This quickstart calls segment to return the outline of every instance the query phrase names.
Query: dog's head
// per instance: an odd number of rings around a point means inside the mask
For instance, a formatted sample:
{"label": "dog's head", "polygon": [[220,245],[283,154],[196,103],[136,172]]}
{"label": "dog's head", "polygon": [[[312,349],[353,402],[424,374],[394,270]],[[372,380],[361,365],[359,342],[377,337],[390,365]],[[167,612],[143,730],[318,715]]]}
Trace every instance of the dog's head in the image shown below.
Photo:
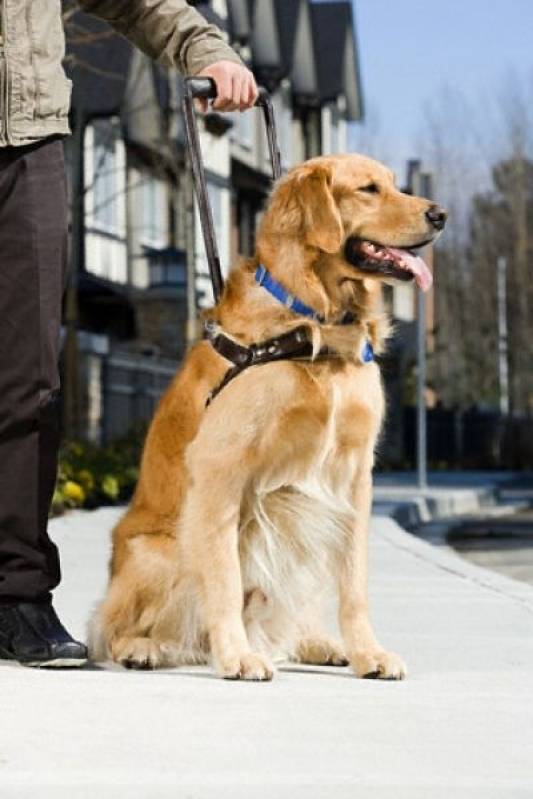
{"label": "dog's head", "polygon": [[[440,234],[446,222],[446,212],[428,199],[405,194],[396,189],[392,172],[377,161],[357,155],[346,155],[315,158],[291,170],[276,188],[261,225],[258,237],[258,255],[283,283],[297,295],[303,284],[316,293],[319,284],[329,301],[344,306],[357,287],[371,279],[377,281],[414,280],[423,291],[430,287],[432,280],[430,271],[415,251],[434,241]],[[283,259],[277,256],[283,250]]]}

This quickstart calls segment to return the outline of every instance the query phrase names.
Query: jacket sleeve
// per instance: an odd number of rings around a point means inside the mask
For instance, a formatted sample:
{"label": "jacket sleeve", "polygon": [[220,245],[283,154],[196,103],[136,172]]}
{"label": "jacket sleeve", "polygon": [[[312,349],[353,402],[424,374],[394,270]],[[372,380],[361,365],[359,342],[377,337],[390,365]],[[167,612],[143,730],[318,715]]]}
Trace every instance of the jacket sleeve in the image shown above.
{"label": "jacket sleeve", "polygon": [[209,23],[193,8],[184,0],[77,0],[82,10],[97,16],[106,21],[118,32],[126,37],[141,50],[165,66],[176,66],[183,74],[194,75],[218,60],[228,60],[238,63],[242,63],[235,51],[225,42],[219,29]]}

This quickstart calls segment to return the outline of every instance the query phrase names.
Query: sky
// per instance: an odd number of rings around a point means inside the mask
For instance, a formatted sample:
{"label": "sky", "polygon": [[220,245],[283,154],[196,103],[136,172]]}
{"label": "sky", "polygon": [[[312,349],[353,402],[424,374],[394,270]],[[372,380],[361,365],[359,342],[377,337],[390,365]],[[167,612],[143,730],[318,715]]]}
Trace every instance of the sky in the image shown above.
{"label": "sky", "polygon": [[445,86],[459,87],[472,99],[488,97],[501,87],[510,69],[526,77],[533,84],[533,0],[398,0],[354,0],[363,87],[369,128],[374,128],[385,145],[388,159],[397,171],[403,171],[403,164],[408,158],[417,157],[416,148],[424,122],[424,109],[429,99]]}

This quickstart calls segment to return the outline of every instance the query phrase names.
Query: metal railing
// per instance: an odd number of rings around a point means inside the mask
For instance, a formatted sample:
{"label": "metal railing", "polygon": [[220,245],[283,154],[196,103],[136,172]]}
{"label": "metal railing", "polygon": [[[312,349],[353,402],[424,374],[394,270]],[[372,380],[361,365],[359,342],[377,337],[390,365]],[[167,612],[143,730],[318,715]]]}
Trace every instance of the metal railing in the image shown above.
{"label": "metal railing", "polygon": [[105,442],[124,434],[136,426],[147,422],[152,418],[160,398],[174,376],[179,364],[169,360],[155,359],[128,353],[113,352],[104,358],[102,362],[102,437]]}

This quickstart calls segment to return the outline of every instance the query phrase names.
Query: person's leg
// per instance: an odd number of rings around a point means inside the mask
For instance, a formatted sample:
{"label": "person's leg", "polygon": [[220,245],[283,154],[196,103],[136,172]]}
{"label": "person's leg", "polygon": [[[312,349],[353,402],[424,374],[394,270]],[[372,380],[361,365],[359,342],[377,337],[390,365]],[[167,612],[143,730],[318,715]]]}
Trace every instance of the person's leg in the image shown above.
{"label": "person's leg", "polygon": [[59,381],[58,366],[61,305],[67,262],[67,203],[63,148],[61,140],[47,140],[31,146],[0,148],[0,649],[9,650],[6,636],[25,624],[13,616],[13,608],[25,609],[26,621],[35,629],[41,607],[47,613],[46,626],[50,633],[56,622],[50,615],[50,593],[60,581],[58,553],[47,532],[48,512],[56,478],[59,437]]}
{"label": "person's leg", "polygon": [[62,144],[57,139],[37,146],[0,150],[0,600],[21,600],[36,601],[46,598],[60,580],[58,552],[46,534],[48,509],[55,479],[57,436],[56,412],[59,383],[57,366],[62,289],[66,258],[67,210]]}

